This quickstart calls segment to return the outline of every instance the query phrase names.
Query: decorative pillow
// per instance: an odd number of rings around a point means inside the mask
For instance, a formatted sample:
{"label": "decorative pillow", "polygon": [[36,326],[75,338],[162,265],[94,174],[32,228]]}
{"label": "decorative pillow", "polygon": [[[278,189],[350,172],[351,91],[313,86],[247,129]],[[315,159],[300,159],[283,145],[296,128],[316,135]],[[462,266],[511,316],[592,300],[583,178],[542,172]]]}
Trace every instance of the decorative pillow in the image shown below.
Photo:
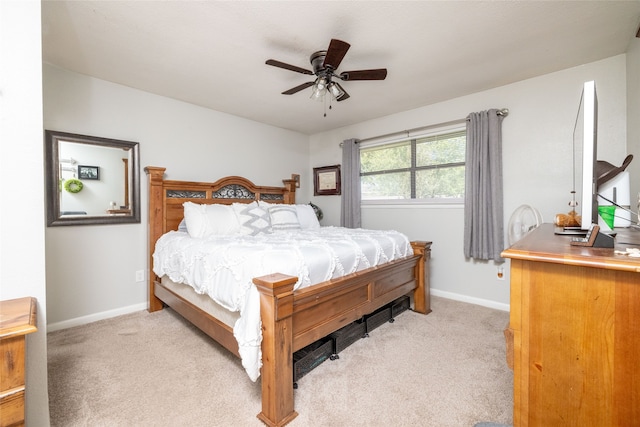
{"label": "decorative pillow", "polygon": [[202,238],[212,235],[229,235],[236,234],[240,231],[240,226],[237,218],[231,206],[218,204],[207,205],[188,202],[183,203],[184,211],[184,217],[188,233],[191,237]]}
{"label": "decorative pillow", "polygon": [[289,205],[275,204],[268,208],[270,216],[273,230],[299,230],[301,227],[299,222],[295,205]]}
{"label": "decorative pillow", "polygon": [[188,232],[185,219],[183,218],[179,224],[178,227],[178,231],[183,232]]}
{"label": "decorative pillow", "polygon": [[272,230],[269,212],[259,206],[257,202],[253,202],[248,204],[238,203],[233,203],[233,208],[237,216],[240,226],[240,235],[256,235],[266,233],[270,233]]}
{"label": "decorative pillow", "polygon": [[320,228],[320,224],[313,208],[311,205],[303,204],[295,205],[297,211],[297,215],[301,230],[302,229],[316,229]]}

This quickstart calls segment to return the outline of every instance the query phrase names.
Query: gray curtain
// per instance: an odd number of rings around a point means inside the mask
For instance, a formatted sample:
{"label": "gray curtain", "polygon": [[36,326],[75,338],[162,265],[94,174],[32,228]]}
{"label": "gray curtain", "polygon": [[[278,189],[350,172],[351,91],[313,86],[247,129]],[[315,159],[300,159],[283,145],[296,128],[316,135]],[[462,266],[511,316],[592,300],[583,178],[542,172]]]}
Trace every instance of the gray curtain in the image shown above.
{"label": "gray curtain", "polygon": [[351,228],[361,228],[361,198],[360,175],[360,158],[358,144],[358,140],[354,139],[344,140],[342,145],[341,188],[341,226]]}
{"label": "gray curtain", "polygon": [[492,259],[499,262],[505,261],[500,255],[504,247],[503,202],[502,147],[502,140],[501,127],[503,116],[498,114],[497,108],[491,110],[470,114],[467,119],[467,137],[465,175],[464,248],[465,257],[483,260]]}

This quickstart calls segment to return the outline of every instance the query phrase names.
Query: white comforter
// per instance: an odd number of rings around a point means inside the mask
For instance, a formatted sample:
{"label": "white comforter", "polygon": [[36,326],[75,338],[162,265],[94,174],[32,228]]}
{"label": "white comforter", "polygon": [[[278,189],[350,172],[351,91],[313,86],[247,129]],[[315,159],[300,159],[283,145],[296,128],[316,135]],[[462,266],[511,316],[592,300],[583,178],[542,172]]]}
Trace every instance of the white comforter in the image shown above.
{"label": "white comforter", "polygon": [[240,317],[234,326],[234,334],[238,342],[242,364],[252,381],[256,381],[259,376],[261,364],[261,332],[259,295],[252,278],[276,272],[298,277],[294,290],[358,271],[412,254],[412,249],[407,237],[399,232],[343,228],[339,227],[324,227],[312,230],[281,231],[255,236],[215,236],[199,239],[190,237],[188,233],[172,231],[164,235],[157,241],[153,257],[155,273],[159,276],[165,275],[174,281],[190,285],[196,292],[209,295],[216,302],[229,310],[240,312]]}

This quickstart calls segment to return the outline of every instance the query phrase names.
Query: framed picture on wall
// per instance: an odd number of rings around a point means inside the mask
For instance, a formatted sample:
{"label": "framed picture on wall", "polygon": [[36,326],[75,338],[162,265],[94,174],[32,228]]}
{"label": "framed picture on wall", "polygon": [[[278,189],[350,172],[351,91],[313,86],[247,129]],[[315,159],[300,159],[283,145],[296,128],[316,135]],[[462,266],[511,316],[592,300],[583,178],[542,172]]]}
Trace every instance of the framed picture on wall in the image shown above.
{"label": "framed picture on wall", "polygon": [[335,165],[331,166],[313,168],[314,176],[314,196],[325,195],[341,195],[340,165]]}
{"label": "framed picture on wall", "polygon": [[96,166],[78,165],[78,178],[81,180],[99,180],[99,168],[100,167]]}

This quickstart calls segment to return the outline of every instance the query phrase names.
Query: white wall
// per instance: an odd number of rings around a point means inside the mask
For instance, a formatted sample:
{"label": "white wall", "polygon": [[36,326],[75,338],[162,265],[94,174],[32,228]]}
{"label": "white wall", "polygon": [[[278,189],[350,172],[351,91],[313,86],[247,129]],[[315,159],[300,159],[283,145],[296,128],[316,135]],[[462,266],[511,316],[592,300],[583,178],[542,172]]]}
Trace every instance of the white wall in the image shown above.
{"label": "white wall", "polygon": [[[261,185],[282,185],[282,179],[289,178],[292,173],[300,174],[302,183],[297,200],[307,201],[312,190],[307,136],[214,111],[45,65],[44,70],[44,128],[53,130],[139,142],[141,166],[161,166],[167,168],[165,178],[198,181],[214,181],[226,175],[242,175]],[[50,227],[46,229],[46,248],[48,320],[52,330],[148,307],[146,282],[135,282],[135,271],[147,268],[147,182],[144,173],[141,178],[142,224]]]}
{"label": "white wall", "polygon": [[45,289],[44,230],[45,226],[44,215],[42,101],[40,1],[0,1],[0,181],[3,185],[0,209],[0,299],[5,300],[29,296],[37,298],[37,331],[26,337],[26,421],[29,426],[49,426],[46,334],[47,305]]}
{"label": "white wall", "polygon": [[[349,138],[365,138],[464,118],[471,112],[495,108],[508,108],[510,113],[503,123],[504,201],[505,236],[509,216],[520,204],[529,204],[540,210],[546,222],[553,222],[556,213],[568,213],[572,178],[572,136],[583,83],[589,80],[596,80],[599,106],[598,158],[619,165],[626,154],[626,55],[618,55],[601,61],[409,111],[315,135],[310,138],[312,168],[341,162],[340,141]],[[408,234],[412,240],[432,240],[431,283],[432,293],[508,310],[509,296],[509,277],[498,281],[496,264],[464,259],[463,253],[463,209],[459,207],[425,207],[389,208],[364,206],[363,211],[363,228],[395,228]],[[314,197],[314,202],[325,210],[325,224],[338,224],[340,215],[339,196]]]}

